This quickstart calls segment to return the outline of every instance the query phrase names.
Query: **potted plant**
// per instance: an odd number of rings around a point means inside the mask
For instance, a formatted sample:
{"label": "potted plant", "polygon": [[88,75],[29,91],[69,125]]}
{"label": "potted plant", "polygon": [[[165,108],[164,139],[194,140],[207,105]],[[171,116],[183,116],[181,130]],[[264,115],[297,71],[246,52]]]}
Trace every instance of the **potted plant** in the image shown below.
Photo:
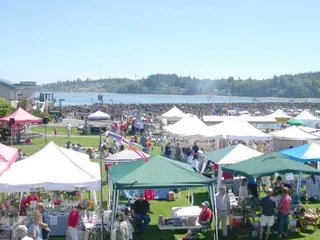
{"label": "potted plant", "polygon": [[95,204],[93,200],[89,200],[89,205],[87,211],[87,218],[90,223],[92,222],[93,218],[93,213],[95,209]]}

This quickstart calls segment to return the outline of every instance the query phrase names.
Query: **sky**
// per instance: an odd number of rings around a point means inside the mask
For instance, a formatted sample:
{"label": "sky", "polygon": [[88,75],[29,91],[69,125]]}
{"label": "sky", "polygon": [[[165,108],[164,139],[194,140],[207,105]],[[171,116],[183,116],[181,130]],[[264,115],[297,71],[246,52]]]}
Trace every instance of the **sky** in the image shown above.
{"label": "sky", "polygon": [[268,78],[274,75],[300,73],[320,70],[320,13],[320,0],[270,0],[266,1],[248,0],[134,0],[45,0],[33,0],[27,1],[11,0],[9,1],[0,1],[0,78],[8,79],[14,82],[22,81],[53,82],[58,80],[89,79],[116,77],[141,78],[156,73],[175,73],[179,75],[213,79],[232,76],[236,79],[249,77],[259,79]]}

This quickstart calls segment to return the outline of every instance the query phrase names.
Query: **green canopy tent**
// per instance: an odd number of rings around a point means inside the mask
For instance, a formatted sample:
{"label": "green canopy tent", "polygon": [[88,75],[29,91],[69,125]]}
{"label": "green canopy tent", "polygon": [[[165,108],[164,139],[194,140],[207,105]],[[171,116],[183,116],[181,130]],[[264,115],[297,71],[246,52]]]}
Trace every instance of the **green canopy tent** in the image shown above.
{"label": "green canopy tent", "polygon": [[271,175],[275,173],[282,173],[280,174],[291,173],[300,174],[300,173],[320,175],[320,171],[307,165],[301,163],[293,160],[279,153],[271,153],[269,154],[264,154],[264,155],[248,159],[248,160],[231,165],[226,166],[222,168],[223,171],[232,173],[247,177],[256,177],[254,178]]}
{"label": "green canopy tent", "polygon": [[[117,208],[120,190],[139,189],[152,189],[175,188],[191,188],[207,186],[209,190],[210,199],[216,216],[215,201],[215,192],[213,184],[213,179],[208,178],[194,171],[194,170],[189,164],[183,163],[166,158],[159,155],[155,155],[150,157],[147,162],[140,161],[140,160],[123,164],[115,165],[109,168],[109,173],[112,181],[113,191],[113,212],[113,219]],[[216,231],[215,236],[218,236]]]}

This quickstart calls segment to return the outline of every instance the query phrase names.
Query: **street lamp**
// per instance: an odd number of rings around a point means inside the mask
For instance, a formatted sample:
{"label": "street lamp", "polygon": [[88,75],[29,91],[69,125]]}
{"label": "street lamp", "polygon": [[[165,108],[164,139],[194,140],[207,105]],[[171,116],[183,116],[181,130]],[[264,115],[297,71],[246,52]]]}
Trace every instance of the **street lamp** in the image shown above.
{"label": "street lamp", "polygon": [[92,106],[94,104],[93,101],[93,100],[94,99],[90,98],[92,102]]}
{"label": "street lamp", "polygon": [[59,99],[60,113],[60,119],[62,116],[62,101],[65,101],[65,99]]}

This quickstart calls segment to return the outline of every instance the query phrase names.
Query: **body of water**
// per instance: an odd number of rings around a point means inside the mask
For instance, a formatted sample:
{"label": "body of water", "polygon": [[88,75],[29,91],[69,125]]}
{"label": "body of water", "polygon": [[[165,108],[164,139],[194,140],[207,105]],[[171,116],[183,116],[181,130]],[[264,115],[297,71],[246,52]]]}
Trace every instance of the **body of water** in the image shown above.
{"label": "body of water", "polygon": [[[56,101],[56,105],[60,104],[59,103],[59,99],[66,99],[62,103],[63,106],[70,105],[89,105],[93,103],[98,103],[98,96],[99,94],[103,95],[103,99],[105,104],[130,103],[146,103],[150,104],[163,103],[219,103],[242,102],[287,102],[291,101],[298,102],[306,102],[310,100],[306,99],[298,99],[276,98],[256,98],[255,100],[251,97],[240,97],[218,96],[211,96],[211,98],[207,95],[165,95],[131,94],[104,93],[90,92],[84,93],[64,92],[57,92],[53,94]],[[38,97],[40,93],[36,93],[35,96]]]}

